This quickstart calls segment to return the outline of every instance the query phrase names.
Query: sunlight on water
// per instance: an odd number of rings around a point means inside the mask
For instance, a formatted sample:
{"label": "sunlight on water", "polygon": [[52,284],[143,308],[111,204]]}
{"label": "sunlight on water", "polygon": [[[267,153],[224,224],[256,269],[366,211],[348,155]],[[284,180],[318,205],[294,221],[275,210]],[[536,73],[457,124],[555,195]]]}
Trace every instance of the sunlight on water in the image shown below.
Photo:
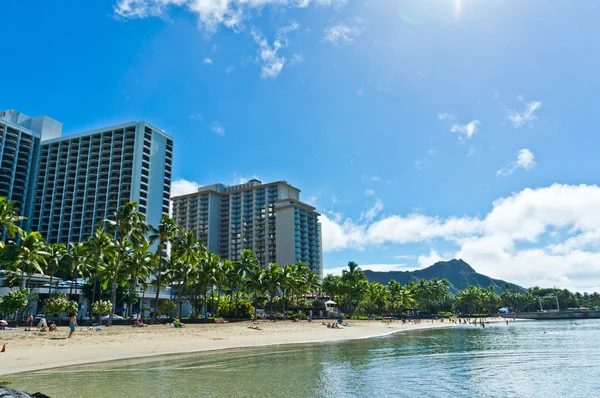
{"label": "sunlight on water", "polygon": [[123,361],[58,369],[12,376],[13,386],[30,392],[41,391],[53,397],[339,397],[406,396],[505,397],[597,396],[600,389],[600,350],[596,343],[600,328],[600,320],[588,320],[584,327],[575,327],[572,321],[527,322],[490,325],[484,329],[471,326],[409,333],[367,340],[297,346],[266,347]]}

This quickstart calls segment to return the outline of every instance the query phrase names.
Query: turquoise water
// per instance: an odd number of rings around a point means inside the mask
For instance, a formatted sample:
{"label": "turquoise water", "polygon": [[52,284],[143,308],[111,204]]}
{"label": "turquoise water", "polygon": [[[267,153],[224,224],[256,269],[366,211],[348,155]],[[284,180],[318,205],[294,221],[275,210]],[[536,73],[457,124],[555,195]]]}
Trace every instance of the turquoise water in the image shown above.
{"label": "turquoise water", "polygon": [[600,396],[600,320],[587,320],[584,326],[575,326],[572,321],[548,321],[489,324],[486,328],[467,326],[436,330],[417,331],[379,338],[344,342],[289,346],[265,347],[173,356],[159,359],[131,360],[58,369],[11,376],[13,387],[32,392],[41,391],[53,397],[360,397],[386,396],[514,397]]}

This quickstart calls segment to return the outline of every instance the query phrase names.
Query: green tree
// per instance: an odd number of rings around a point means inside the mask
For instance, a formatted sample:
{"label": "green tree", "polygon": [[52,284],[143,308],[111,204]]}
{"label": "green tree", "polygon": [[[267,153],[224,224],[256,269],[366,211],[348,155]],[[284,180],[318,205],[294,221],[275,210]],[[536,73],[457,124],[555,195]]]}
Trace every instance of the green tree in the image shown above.
{"label": "green tree", "polygon": [[99,325],[102,325],[102,316],[106,314],[109,314],[112,308],[112,304],[110,301],[102,300],[97,300],[92,304],[91,309],[92,314],[98,316],[98,319]]}
{"label": "green tree", "polygon": [[150,243],[152,244],[158,241],[157,249],[155,258],[156,262],[156,281],[157,287],[154,306],[155,310],[152,317],[152,323],[155,322],[159,303],[159,299],[162,275],[163,273],[163,266],[166,255],[167,244],[179,233],[180,229],[172,218],[164,214],[157,228],[151,227]]}
{"label": "green tree", "polygon": [[43,310],[45,314],[53,314],[59,316],[58,318],[59,326],[61,319],[59,315],[64,312],[73,314],[78,312],[78,304],[74,301],[69,301],[68,297],[66,294],[59,292],[54,292],[46,301]]}
{"label": "green tree", "polygon": [[56,243],[58,244],[50,245],[48,247],[48,254],[46,258],[47,263],[47,267],[46,271],[50,277],[50,281],[48,289],[48,297],[50,297],[53,284],[53,278],[54,274],[65,261],[68,253],[67,248],[64,244]]}
{"label": "green tree", "polygon": [[168,299],[162,302],[158,307],[156,313],[157,311],[159,315],[168,315],[172,313],[176,309],[176,305],[172,300]]}
{"label": "green tree", "polygon": [[265,272],[262,282],[269,296],[270,302],[270,319],[273,320],[273,304],[275,296],[278,295],[282,282],[282,270],[280,266],[276,263],[270,263]]}
{"label": "green tree", "polygon": [[9,292],[0,298],[0,313],[4,314],[7,318],[9,314],[13,314],[17,312],[26,308],[28,304],[28,298],[30,293],[28,289],[20,289],[18,290],[13,290]]}
{"label": "green tree", "polygon": [[[132,247],[131,248],[131,252],[126,258],[127,273],[131,276],[130,285],[130,289],[135,290],[137,295],[137,285],[142,284],[142,295],[140,301],[140,317],[143,317],[143,308],[146,290],[148,285],[148,281],[151,275],[152,267],[154,262],[153,255],[150,251],[150,247],[148,241],[145,239]],[[133,307],[133,299],[130,299],[129,307],[131,311]]]}
{"label": "green tree", "polygon": [[180,318],[181,312],[182,300],[184,291],[190,279],[194,277],[196,269],[199,265],[201,256],[205,250],[202,244],[196,240],[193,232],[190,231],[174,239],[171,255],[171,258],[174,259],[174,265],[170,276],[172,280],[177,281],[178,291],[178,298],[176,318]]}
{"label": "green tree", "polygon": [[359,305],[361,299],[365,293],[368,287],[368,282],[363,272],[360,268],[357,263],[351,261],[348,264],[348,269],[342,270],[342,279],[348,298],[348,311],[351,315]]}
{"label": "green tree", "polygon": [[0,197],[0,249],[5,245],[1,238],[5,235],[9,238],[15,238],[19,234],[23,234],[23,230],[19,226],[20,222],[26,218],[18,215],[19,212],[14,202],[10,201],[5,197]]}
{"label": "green tree", "polygon": [[112,272],[112,308],[109,315],[107,326],[111,326],[116,304],[117,281],[120,269],[125,261],[125,256],[128,250],[129,244],[139,244],[145,237],[147,230],[146,224],[144,223],[145,215],[137,210],[137,203],[133,201],[127,203],[120,209],[113,214],[113,218],[103,220],[103,224],[107,226],[109,232],[113,233],[116,237],[116,261],[113,262],[114,266]]}
{"label": "green tree", "polygon": [[88,238],[85,243],[85,250],[87,253],[87,258],[91,261],[93,265],[90,270],[91,281],[93,285],[93,289],[91,301],[92,305],[96,299],[96,291],[101,275],[108,265],[116,256],[116,246],[113,237],[98,227],[93,235]]}

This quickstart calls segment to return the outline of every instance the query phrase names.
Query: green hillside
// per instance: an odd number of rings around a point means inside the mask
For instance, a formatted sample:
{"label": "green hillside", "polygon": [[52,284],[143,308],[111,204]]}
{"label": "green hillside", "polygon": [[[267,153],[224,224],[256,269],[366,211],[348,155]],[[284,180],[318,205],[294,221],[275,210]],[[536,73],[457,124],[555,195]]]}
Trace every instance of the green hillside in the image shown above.
{"label": "green hillside", "polygon": [[[502,289],[506,282],[502,280],[491,278],[482,274],[477,273],[470,265],[461,259],[454,259],[449,261],[441,261],[423,269],[412,271],[396,271],[382,272],[366,270],[363,272],[369,281],[375,281],[387,285],[389,281],[393,279],[403,284],[407,284],[411,281],[417,282],[421,278],[429,280],[437,277],[439,279],[446,278],[450,283],[450,292],[455,293],[471,285],[485,287],[494,286],[498,294]],[[509,284],[513,290],[523,292],[527,291],[523,287],[510,283]]]}

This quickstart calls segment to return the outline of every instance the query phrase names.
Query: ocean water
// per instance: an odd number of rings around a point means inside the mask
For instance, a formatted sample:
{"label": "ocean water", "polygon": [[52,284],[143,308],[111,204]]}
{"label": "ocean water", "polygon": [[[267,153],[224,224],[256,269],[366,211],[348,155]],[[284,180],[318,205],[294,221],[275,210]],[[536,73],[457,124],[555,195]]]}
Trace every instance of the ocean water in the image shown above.
{"label": "ocean water", "polygon": [[574,321],[539,321],[490,324],[483,328],[470,325],[438,330],[418,331],[371,339],[321,344],[263,347],[114,362],[65,368],[10,376],[13,387],[32,392],[41,391],[53,397],[372,397],[380,396],[407,397],[560,397],[565,396],[600,397],[600,320],[586,320],[583,326],[574,325]]}

